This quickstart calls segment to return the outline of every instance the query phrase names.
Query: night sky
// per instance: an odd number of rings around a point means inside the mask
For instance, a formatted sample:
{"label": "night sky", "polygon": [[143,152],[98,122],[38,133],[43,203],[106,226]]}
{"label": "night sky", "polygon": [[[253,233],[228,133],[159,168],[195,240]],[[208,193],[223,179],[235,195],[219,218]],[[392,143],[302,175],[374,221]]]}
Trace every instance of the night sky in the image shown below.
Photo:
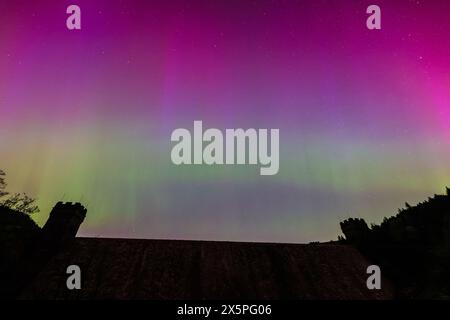
{"label": "night sky", "polygon": [[[0,1],[0,168],[6,171],[10,192],[25,192],[37,198],[41,211],[33,216],[41,226],[56,201],[80,201],[88,207],[88,215],[79,234],[83,236],[294,242],[336,239],[339,232],[339,220],[350,217],[363,217],[369,222],[380,222],[384,216],[392,215],[407,202],[414,204],[450,185],[450,1],[320,1],[173,0],[163,1],[100,0],[46,1]],[[259,166],[175,166],[170,162],[171,132],[178,127],[192,129],[194,120],[202,120],[204,128],[280,128],[280,172],[273,176],[259,176]],[[82,14],[82,30],[69,31],[66,27],[66,7],[71,4],[80,5]],[[380,5],[382,13],[382,30],[368,30],[366,8],[371,4]]]}

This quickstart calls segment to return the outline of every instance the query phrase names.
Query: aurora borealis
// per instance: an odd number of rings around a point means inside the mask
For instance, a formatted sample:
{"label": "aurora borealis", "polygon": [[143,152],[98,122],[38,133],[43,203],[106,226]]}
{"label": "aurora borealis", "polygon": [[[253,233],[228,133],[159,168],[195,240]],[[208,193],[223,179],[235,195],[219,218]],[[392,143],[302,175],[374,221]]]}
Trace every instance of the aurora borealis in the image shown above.
{"label": "aurora borealis", "polygon": [[[88,207],[88,214],[80,232],[83,236],[294,242],[335,239],[339,233],[339,221],[350,216],[364,217],[368,222],[376,222],[395,213],[405,202],[416,203],[450,185],[450,1],[331,1],[315,0],[293,1],[202,0],[138,1],[101,0],[47,1],[0,1],[0,168],[6,171],[9,191],[24,191],[37,198],[41,211],[33,217],[42,225],[55,201],[80,201]],[[205,126],[219,128],[280,128],[280,169],[276,176],[259,176],[257,168],[242,166],[174,166],[170,160],[170,134],[176,128],[191,127],[194,120],[202,120]],[[74,2],[82,9],[82,30],[69,31],[65,26],[66,7]],[[366,8],[374,2],[382,9],[382,30],[366,29]]]}

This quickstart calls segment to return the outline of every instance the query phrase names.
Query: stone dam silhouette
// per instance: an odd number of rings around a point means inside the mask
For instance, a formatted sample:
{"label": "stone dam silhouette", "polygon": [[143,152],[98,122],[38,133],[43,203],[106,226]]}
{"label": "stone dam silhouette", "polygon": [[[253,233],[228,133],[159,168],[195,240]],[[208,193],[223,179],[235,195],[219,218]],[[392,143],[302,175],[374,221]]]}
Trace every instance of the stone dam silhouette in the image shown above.
{"label": "stone dam silhouette", "polygon": [[[257,299],[389,299],[394,296],[388,282],[384,281],[382,290],[368,290],[366,286],[366,269],[370,263],[352,245],[338,244],[299,244],[161,240],[86,238],[74,236],[86,216],[86,209],[79,204],[58,203],[53,209],[46,224],[41,230],[28,217],[4,208],[0,211],[2,216],[20,218],[20,223],[10,221],[1,226],[1,254],[6,258],[1,268],[2,278],[9,279],[1,292],[3,298],[36,299]],[[66,286],[66,268],[74,263],[82,269],[82,290],[68,290]]]}

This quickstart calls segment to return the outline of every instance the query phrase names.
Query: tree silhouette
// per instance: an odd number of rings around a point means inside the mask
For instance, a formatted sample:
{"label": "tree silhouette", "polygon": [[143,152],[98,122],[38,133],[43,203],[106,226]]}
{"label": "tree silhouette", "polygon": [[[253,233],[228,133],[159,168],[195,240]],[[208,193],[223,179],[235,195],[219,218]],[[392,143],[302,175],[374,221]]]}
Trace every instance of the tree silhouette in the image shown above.
{"label": "tree silhouette", "polygon": [[6,185],[5,178],[5,172],[2,170],[0,170],[0,198],[7,195],[9,193],[5,191]]}
{"label": "tree silhouette", "polygon": [[400,209],[396,215],[384,218],[381,224],[377,225],[374,224],[369,228],[364,220],[351,218],[340,223],[341,229],[345,237],[338,238],[341,242],[351,244],[358,248],[368,259],[382,268],[385,276],[393,282],[396,287],[396,295],[401,298],[449,299],[450,293],[450,189],[446,187],[446,194],[435,195],[427,200],[412,206],[408,203],[404,203],[406,208]]}
{"label": "tree silhouette", "polygon": [[40,211],[38,207],[35,203],[36,199],[30,197],[24,193],[20,194],[21,193],[16,193],[8,197],[9,193],[5,190],[7,185],[5,179],[6,173],[2,170],[0,170],[0,199],[6,197],[6,199],[0,201],[0,206],[6,207],[26,214],[30,214],[35,213]]}

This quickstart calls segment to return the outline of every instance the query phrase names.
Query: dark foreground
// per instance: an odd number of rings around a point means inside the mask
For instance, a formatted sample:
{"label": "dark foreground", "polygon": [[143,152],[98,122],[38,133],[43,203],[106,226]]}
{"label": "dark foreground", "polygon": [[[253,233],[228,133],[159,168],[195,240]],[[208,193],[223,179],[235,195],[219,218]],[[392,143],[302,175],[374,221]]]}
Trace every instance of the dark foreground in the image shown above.
{"label": "dark foreground", "polygon": [[[357,250],[350,246],[335,244],[311,244],[307,245],[193,241],[77,238],[72,244],[51,259],[18,296],[23,299],[242,299],[392,299],[393,293],[385,279],[381,290],[369,290],[366,286],[366,269],[369,263]],[[82,273],[82,290],[68,290],[66,286],[66,267],[73,264],[80,266]]]}

